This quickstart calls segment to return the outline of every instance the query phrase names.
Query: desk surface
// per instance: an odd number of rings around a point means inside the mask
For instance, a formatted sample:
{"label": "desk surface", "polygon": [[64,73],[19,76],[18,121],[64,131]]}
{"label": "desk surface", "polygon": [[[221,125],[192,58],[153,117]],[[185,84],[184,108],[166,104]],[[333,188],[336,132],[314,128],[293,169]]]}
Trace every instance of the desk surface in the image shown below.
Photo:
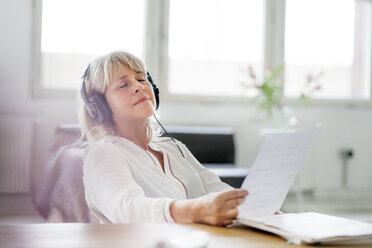
{"label": "desk surface", "polygon": [[[55,248],[60,247],[66,248],[77,247],[81,248],[110,247],[160,248],[179,247],[188,247],[186,246],[176,246],[164,245],[164,242],[172,240],[184,245],[187,243],[185,237],[202,238],[208,235],[197,236],[208,232],[210,238],[208,244],[208,248],[220,248],[231,247],[238,248],[242,247],[247,248],[262,247],[278,248],[289,247],[293,248],[306,246],[298,246],[287,244],[285,240],[273,235],[248,228],[238,228],[216,227],[199,224],[103,224],[67,224],[42,224],[0,225],[0,247],[4,248],[15,247],[19,248],[28,247],[42,248],[45,247],[51,247]],[[350,247],[369,247],[366,245],[362,246],[342,246],[343,248]]]}

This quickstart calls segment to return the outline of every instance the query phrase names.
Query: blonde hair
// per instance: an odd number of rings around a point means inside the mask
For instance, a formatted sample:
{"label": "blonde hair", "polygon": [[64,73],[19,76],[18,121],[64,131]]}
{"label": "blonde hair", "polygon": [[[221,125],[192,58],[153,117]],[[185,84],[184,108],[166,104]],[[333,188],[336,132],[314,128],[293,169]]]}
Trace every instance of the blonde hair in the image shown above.
{"label": "blonde hair", "polygon": [[[129,53],[124,51],[116,51],[96,59],[89,64],[89,72],[85,79],[86,85],[86,90],[89,96],[94,92],[104,95],[107,87],[123,66],[127,66],[135,72],[141,72],[146,75],[147,70],[145,64],[140,59]],[[79,101],[79,120],[81,127],[81,140],[86,139],[90,144],[98,141],[107,135],[118,135],[112,121],[107,121],[102,124],[99,123],[93,118],[89,114],[85,104],[81,96],[80,90],[78,95]],[[156,133],[154,125],[149,118],[146,122],[148,142],[152,137]]]}

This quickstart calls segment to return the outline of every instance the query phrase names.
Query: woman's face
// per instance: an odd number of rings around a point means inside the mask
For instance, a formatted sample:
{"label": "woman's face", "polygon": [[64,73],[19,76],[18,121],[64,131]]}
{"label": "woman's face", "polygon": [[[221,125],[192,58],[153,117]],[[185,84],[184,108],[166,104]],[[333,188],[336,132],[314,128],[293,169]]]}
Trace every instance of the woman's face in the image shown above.
{"label": "woman's face", "polygon": [[127,66],[123,66],[112,80],[107,87],[105,94],[105,98],[113,113],[113,120],[115,125],[121,124],[124,122],[129,122],[144,121],[150,117],[155,112],[155,100],[151,84],[148,82],[145,74],[141,72],[136,72],[132,70]]}

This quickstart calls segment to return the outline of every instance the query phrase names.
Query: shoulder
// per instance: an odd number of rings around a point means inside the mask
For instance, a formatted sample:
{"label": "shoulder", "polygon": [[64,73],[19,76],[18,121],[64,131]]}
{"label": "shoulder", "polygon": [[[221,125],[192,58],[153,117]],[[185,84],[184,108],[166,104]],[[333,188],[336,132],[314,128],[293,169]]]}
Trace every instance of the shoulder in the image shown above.
{"label": "shoulder", "polygon": [[83,157],[84,172],[91,171],[95,171],[98,173],[102,173],[102,170],[111,170],[115,171],[114,167],[115,168],[120,168],[120,170],[127,166],[129,163],[131,158],[126,150],[121,148],[121,144],[118,142],[113,142],[116,140],[109,137],[110,138],[105,138],[101,140],[89,145],[84,152]]}
{"label": "shoulder", "polygon": [[106,136],[100,140],[95,142],[88,145],[85,150],[85,154],[106,149],[112,147],[113,142],[107,141]]}
{"label": "shoulder", "polygon": [[117,148],[116,149],[117,144],[115,136],[108,135],[96,142],[88,145],[85,150],[83,156],[84,160],[85,159],[89,157],[95,157],[99,155],[100,156],[113,155],[113,153],[118,153]]}

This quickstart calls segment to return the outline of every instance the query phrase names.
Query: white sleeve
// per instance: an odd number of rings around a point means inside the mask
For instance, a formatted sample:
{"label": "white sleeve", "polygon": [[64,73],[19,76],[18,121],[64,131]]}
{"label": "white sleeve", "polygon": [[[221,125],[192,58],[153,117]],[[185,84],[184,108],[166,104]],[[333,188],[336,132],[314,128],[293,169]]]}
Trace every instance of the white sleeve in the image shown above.
{"label": "white sleeve", "polygon": [[214,192],[216,192],[234,189],[231,186],[221,181],[219,177],[214,173],[203,166],[193,155],[189,150],[183,143],[178,141],[177,143],[181,145],[183,149],[182,149],[185,154],[185,158],[187,159],[190,164],[192,164],[199,174],[204,184],[207,193]]}
{"label": "white sleeve", "polygon": [[150,222],[174,222],[170,213],[170,204],[175,200],[168,198],[152,198],[146,197],[141,187],[137,184],[132,175],[128,162],[125,158],[112,144],[106,143],[101,143],[93,146],[88,150],[84,156],[84,183],[87,201],[88,205],[93,213],[98,213],[102,215],[112,223]]}

